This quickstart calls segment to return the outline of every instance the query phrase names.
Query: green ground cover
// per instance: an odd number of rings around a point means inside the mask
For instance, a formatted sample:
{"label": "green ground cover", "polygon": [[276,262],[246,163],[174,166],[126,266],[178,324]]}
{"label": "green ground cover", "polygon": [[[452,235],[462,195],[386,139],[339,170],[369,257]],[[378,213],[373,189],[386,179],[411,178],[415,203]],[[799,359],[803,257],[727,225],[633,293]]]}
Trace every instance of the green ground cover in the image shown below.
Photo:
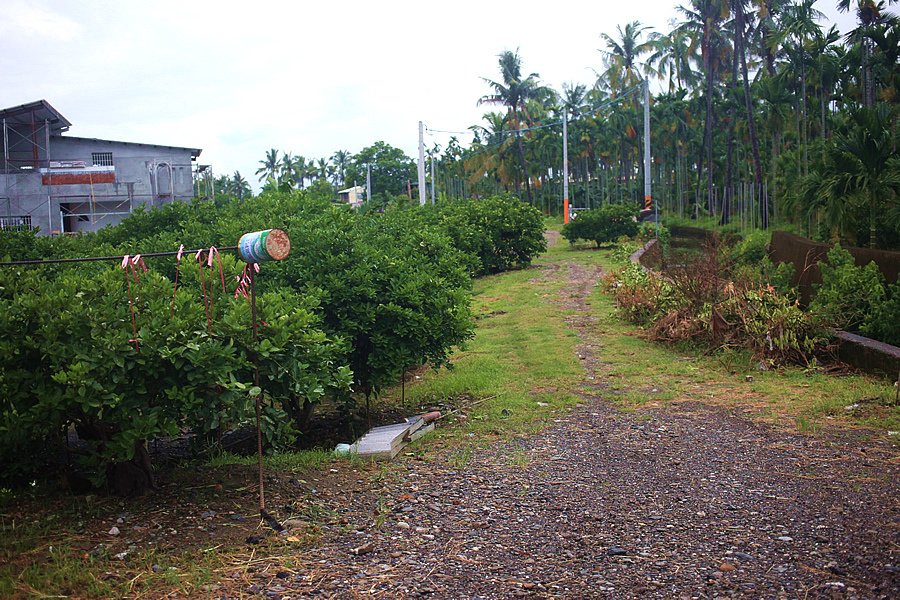
{"label": "green ground cover", "polygon": [[[446,418],[436,433],[411,445],[407,450],[426,460],[445,460],[461,469],[482,446],[539,430],[548,420],[583,400],[574,393],[583,381],[584,368],[574,355],[579,339],[564,321],[572,312],[559,302],[569,264],[598,265],[610,270],[621,263],[623,253],[607,248],[598,250],[557,242],[530,268],[476,279],[473,312],[477,317],[477,332],[466,348],[453,355],[453,369],[422,371],[420,380],[407,386],[405,394],[409,409],[450,398],[463,410]],[[888,381],[859,375],[835,376],[793,367],[760,372],[744,352],[712,353],[699,348],[666,346],[643,339],[640,329],[616,316],[612,299],[597,286],[589,297],[599,343],[597,379],[608,385],[601,395],[625,411],[664,410],[681,402],[698,402],[742,410],[747,417],[814,435],[851,430],[875,439],[900,429],[900,407],[893,403],[895,391]],[[128,509],[121,499],[76,497],[41,489],[15,496],[6,490],[0,496],[0,597],[55,596],[102,597],[136,595],[148,590],[200,594],[239,564],[248,563],[253,552],[240,538],[224,544],[188,549],[136,548],[126,563],[103,551],[89,552],[98,540],[85,537],[85,525]],[[349,459],[335,459],[326,450],[273,455],[265,461],[271,475],[327,479],[329,469]],[[247,483],[221,486],[192,484],[196,464],[183,467],[177,486],[198,486],[190,494],[195,506],[174,503],[189,511],[200,511],[203,501],[220,496],[246,497]],[[253,459],[220,454],[201,467],[212,470],[248,469]],[[349,466],[374,483],[381,477],[394,476],[392,466],[372,467],[353,461]],[[15,506],[26,494],[46,496],[25,518]],[[290,552],[290,543],[268,545],[253,556]],[[380,403],[399,403],[400,388],[391,388],[379,399]],[[510,464],[528,459],[511,452]],[[315,531],[299,543],[316,543]],[[559,231],[559,222],[548,228]]]}

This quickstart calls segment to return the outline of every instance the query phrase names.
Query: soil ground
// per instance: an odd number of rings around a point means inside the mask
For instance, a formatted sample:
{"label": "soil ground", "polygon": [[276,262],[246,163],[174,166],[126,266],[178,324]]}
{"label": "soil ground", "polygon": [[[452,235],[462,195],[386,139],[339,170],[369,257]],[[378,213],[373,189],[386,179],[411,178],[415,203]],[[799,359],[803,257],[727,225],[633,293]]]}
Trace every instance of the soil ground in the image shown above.
{"label": "soil ground", "polygon": [[[537,434],[525,434],[484,449],[455,444],[404,454],[386,466],[331,459],[305,476],[271,471],[266,479],[268,508],[280,518],[295,517],[288,532],[277,534],[256,521],[255,472],[251,466],[202,467],[167,478],[166,487],[147,498],[127,503],[109,498],[83,497],[84,522],[69,541],[86,565],[97,556],[123,566],[105,575],[136,597],[393,598],[717,598],[900,598],[900,551],[897,452],[886,442],[837,429],[808,436],[751,420],[740,407],[704,404],[693,397],[627,411],[618,409],[604,378],[604,341],[588,303],[601,269],[565,259],[534,269],[536,279],[563,281],[558,297],[547,299],[564,307],[568,326],[578,335],[577,357],[584,367],[584,378],[572,391],[581,402]],[[218,549],[236,548],[225,561],[212,559],[189,576],[200,581],[179,587],[184,567],[165,562],[181,548],[199,563]],[[52,553],[59,540],[50,526],[42,544],[19,557],[25,570]],[[21,523],[54,512],[53,504],[5,510]],[[28,595],[28,578],[20,575],[14,588]],[[73,596],[86,594],[74,583]]]}
{"label": "soil ground", "polygon": [[395,598],[426,596],[442,598],[564,597],[659,598],[745,597],[750,598],[887,598],[900,596],[897,459],[888,446],[825,433],[813,437],[777,430],[745,418],[741,411],[689,402],[625,413],[615,409],[606,396],[598,368],[603,362],[603,339],[595,334],[587,297],[600,276],[599,269],[571,263],[542,276],[568,278],[558,300],[570,309],[569,325],[578,333],[586,378],[576,391],[584,401],[544,431],[478,452],[443,451],[426,459],[402,456],[373,489],[349,465],[333,476],[348,480],[327,503],[334,516],[315,547],[277,559],[260,561],[230,575],[243,583],[240,592],[274,597]]}

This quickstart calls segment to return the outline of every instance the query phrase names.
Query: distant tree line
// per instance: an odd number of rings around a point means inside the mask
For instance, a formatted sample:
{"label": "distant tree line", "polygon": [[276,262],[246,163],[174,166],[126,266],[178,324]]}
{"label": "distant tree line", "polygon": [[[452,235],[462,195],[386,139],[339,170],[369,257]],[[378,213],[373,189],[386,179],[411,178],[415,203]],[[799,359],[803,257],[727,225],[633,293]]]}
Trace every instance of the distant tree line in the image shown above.
{"label": "distant tree line", "polygon": [[[838,9],[855,13],[858,25],[846,35],[824,25],[814,0],[693,0],[678,7],[679,17],[669,31],[659,32],[636,21],[617,27],[615,35],[603,35],[595,82],[567,84],[557,91],[543,84],[537,73],[526,73],[517,50],[499,54],[499,78],[485,78],[487,93],[474,101],[501,109],[485,113],[481,123],[470,126],[471,143],[464,145],[457,136],[428,148],[428,159],[436,159],[435,190],[440,197],[482,197],[511,192],[549,214],[560,214],[562,203],[562,119],[567,118],[571,204],[587,208],[619,203],[639,204],[643,198],[643,131],[641,86],[648,79],[656,92],[651,101],[652,193],[665,217],[711,218],[724,225],[733,222],[748,227],[788,226],[814,238],[881,247],[900,247],[900,159],[897,152],[897,121],[900,96],[900,22],[888,9],[896,0],[839,0]],[[365,183],[367,165],[371,168],[373,193],[383,204],[406,194],[408,183],[416,184],[415,162],[400,150],[381,141],[355,154],[343,151],[315,160],[270,149],[256,172],[266,188],[298,189],[311,185],[339,187]],[[217,191],[241,198],[250,192],[245,180],[237,173],[217,178]]]}

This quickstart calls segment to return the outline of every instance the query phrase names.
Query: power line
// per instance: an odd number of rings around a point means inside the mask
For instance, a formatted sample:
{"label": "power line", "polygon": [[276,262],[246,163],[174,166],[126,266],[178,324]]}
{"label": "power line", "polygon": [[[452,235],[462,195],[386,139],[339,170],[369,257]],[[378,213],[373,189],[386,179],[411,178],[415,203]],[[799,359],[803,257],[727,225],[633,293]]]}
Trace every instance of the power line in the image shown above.
{"label": "power line", "polygon": [[[614,105],[634,95],[642,90],[642,84],[638,84],[623,91],[621,94],[598,105],[584,105],[575,109],[581,112],[578,118],[569,121],[577,120],[597,113],[604,109]],[[506,130],[494,133],[491,135],[505,135],[528,132],[550,128],[563,125],[561,119],[546,124],[523,128]],[[430,134],[436,133],[451,134],[453,135],[460,134],[478,135],[478,132],[470,130],[466,131],[457,131],[434,129],[425,124],[425,131]]]}
{"label": "power line", "polygon": [[433,133],[456,134],[474,134],[474,132],[470,130],[464,131],[453,131],[433,129],[426,125],[425,128],[428,133]]}
{"label": "power line", "polygon": [[[124,255],[117,255],[115,256],[106,256],[74,258],[46,259],[40,259],[0,262],[0,267],[52,264],[81,263],[88,262],[115,261],[122,261]],[[137,254],[131,256],[139,256],[142,258],[173,256],[180,254],[187,255],[209,250],[208,248],[202,248],[198,250],[187,250]],[[239,246],[225,246],[217,248],[218,251],[226,251],[237,250]]]}

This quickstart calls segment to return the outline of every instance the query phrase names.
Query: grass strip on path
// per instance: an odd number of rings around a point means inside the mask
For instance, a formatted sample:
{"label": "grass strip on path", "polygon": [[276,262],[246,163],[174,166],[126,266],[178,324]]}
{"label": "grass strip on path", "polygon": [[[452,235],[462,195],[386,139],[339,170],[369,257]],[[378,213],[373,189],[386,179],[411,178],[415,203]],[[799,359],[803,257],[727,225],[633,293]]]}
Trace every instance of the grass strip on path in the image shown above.
{"label": "grass strip on path", "polygon": [[[484,441],[507,433],[538,430],[543,422],[557,411],[578,401],[571,391],[583,376],[583,369],[575,357],[576,336],[564,323],[565,311],[555,302],[564,281],[556,272],[560,267],[552,261],[541,260],[532,268],[478,279],[474,286],[473,310],[477,320],[476,336],[465,349],[454,355],[452,370],[426,371],[420,381],[406,389],[407,402],[413,407],[457,398],[467,421],[462,426],[443,429],[444,438],[472,437]],[[395,389],[386,394],[382,402],[396,402],[400,391]]]}
{"label": "grass strip on path", "polygon": [[[862,435],[883,435],[900,430],[900,407],[894,401],[896,391],[891,382],[881,378],[860,374],[830,375],[817,370],[791,366],[764,370],[747,352],[739,350],[712,351],[708,348],[687,345],[673,346],[647,340],[642,335],[642,329],[624,320],[616,313],[614,299],[599,287],[594,290],[591,303],[597,322],[597,334],[602,342],[601,357],[604,365],[599,377],[606,379],[611,398],[626,410],[650,403],[693,401],[741,408],[748,417],[812,434],[823,426],[870,429]],[[548,253],[558,260],[601,265],[609,271],[623,266],[624,253],[608,248],[598,250],[582,247],[559,246]]]}
{"label": "grass strip on path", "polygon": [[[475,284],[474,312],[479,316],[477,335],[469,347],[454,358],[454,370],[430,371],[406,390],[407,400],[414,406],[453,397],[491,398],[473,408],[466,424],[444,430],[444,439],[468,437],[483,441],[505,433],[537,430],[553,412],[579,402],[572,393],[582,382],[584,371],[574,354],[579,339],[565,324],[565,316],[573,314],[556,302],[565,284],[568,265],[601,266],[608,271],[622,266],[627,254],[612,248],[594,249],[584,245],[572,246],[559,239],[530,269],[479,279]],[[746,351],[714,351],[701,347],[663,345],[643,338],[641,328],[622,320],[616,312],[613,298],[597,286],[589,298],[600,346],[597,379],[605,384],[606,396],[624,410],[682,402],[697,402],[739,409],[749,418],[811,434],[823,427],[860,429],[861,436],[882,436],[900,430],[900,407],[893,402],[895,390],[891,382],[864,374],[830,375],[817,370],[794,367],[762,370]],[[387,402],[400,394],[388,393]]]}

